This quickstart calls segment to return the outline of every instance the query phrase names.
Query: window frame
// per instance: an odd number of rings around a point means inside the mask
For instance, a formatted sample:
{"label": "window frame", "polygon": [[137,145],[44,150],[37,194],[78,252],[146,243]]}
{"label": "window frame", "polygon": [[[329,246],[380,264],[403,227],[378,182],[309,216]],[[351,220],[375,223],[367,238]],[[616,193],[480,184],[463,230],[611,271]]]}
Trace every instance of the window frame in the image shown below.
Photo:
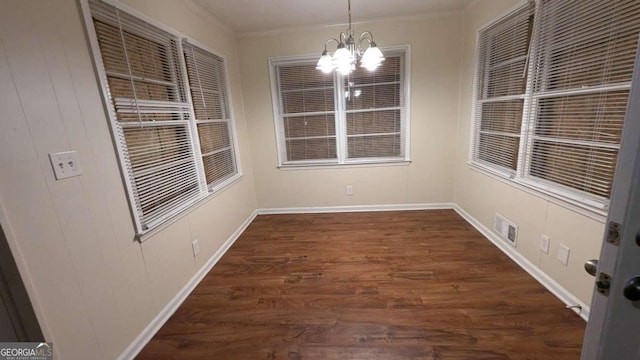
{"label": "window frame", "polygon": [[[336,153],[336,159],[323,159],[309,160],[287,161],[287,151],[284,127],[280,125],[283,120],[280,113],[282,106],[282,97],[279,90],[280,86],[277,68],[278,65],[315,65],[317,61],[316,57],[310,55],[305,56],[298,56],[276,57],[269,58],[269,64],[271,88],[271,92],[273,104],[274,124],[275,128],[278,160],[278,167],[308,166],[323,165],[332,165],[337,163],[340,155]],[[326,113],[332,112],[334,115],[336,146],[336,151],[339,151],[338,140],[339,142],[339,134],[337,104],[340,101],[337,95],[337,84],[336,75],[333,73],[333,96],[334,106],[333,111],[326,111]]]}
{"label": "window frame", "polygon": [[[469,164],[492,173],[496,175],[511,179],[516,178],[523,163],[523,147],[526,142],[526,133],[525,128],[527,124],[524,120],[529,111],[531,85],[529,80],[531,75],[530,52],[533,46],[533,30],[529,35],[529,47],[525,57],[524,71],[526,71],[525,88],[523,94],[496,96],[480,100],[480,91],[479,86],[481,81],[486,86],[490,77],[489,64],[484,64],[484,79],[480,80],[480,63],[481,53],[480,48],[482,41],[482,33],[488,30],[497,24],[522,11],[526,10],[530,6],[530,2],[522,2],[503,14],[484,25],[476,31],[476,54],[474,60],[473,91],[473,102],[472,107],[470,143],[468,156]],[[478,113],[482,111],[482,105],[491,103],[493,104],[514,100],[523,100],[522,113],[520,120],[520,132],[516,135],[511,133],[511,136],[519,139],[518,151],[516,155],[516,169],[511,169],[501,165],[475,159],[477,152],[476,148],[480,140],[482,120],[477,121]],[[535,26],[535,9],[533,10],[534,18],[532,26]],[[487,61],[490,57],[491,51],[487,51]],[[501,135],[496,133],[494,130],[495,135]]]}
{"label": "window frame", "polygon": [[[535,4],[533,32],[531,36],[527,61],[527,77],[521,128],[517,167],[515,171],[508,171],[498,166],[494,166],[474,159],[475,146],[478,136],[478,124],[476,124],[476,118],[479,107],[478,93],[479,79],[479,58],[482,32],[486,30],[500,21],[527,7],[530,2],[522,1],[501,15],[491,20],[477,30],[476,35],[476,55],[474,59],[473,94],[471,117],[471,128],[467,163],[471,168],[496,179],[519,188],[527,192],[544,198],[564,206],[568,206],[573,209],[588,216],[598,219],[602,219],[607,215],[610,200],[564,185],[530,175],[529,165],[531,162],[533,141],[536,137],[535,130],[537,115],[535,107],[537,99],[533,90],[533,84],[535,75],[534,56],[533,52],[537,45],[538,39],[536,32],[536,21],[538,21],[540,2],[536,0]],[[619,87],[604,85],[602,89],[609,89]],[[568,91],[572,93],[580,93],[580,91]]]}
{"label": "window frame", "polygon": [[203,124],[221,122],[227,122],[228,128],[232,155],[237,173],[225,179],[207,183],[206,176],[204,180],[210,194],[220,191],[243,175],[239,150],[235,119],[233,108],[233,101],[231,95],[231,90],[229,76],[227,59],[226,55],[222,54],[195,40],[182,34],[180,48],[184,55],[184,48],[182,43],[186,42],[211,54],[218,57],[222,60],[222,75],[224,79],[223,87],[224,85],[224,95],[226,99],[228,116],[224,119],[216,120],[198,120],[195,115],[195,111],[191,97],[191,86],[188,80],[188,72],[186,62],[183,55],[182,63],[184,68],[185,80],[187,83],[187,90],[193,114],[192,120],[194,124],[194,139],[198,141],[198,151],[201,160],[205,155],[200,151],[198,124]]}
{"label": "window frame", "polygon": [[351,159],[347,157],[347,128],[346,115],[351,112],[346,109],[344,92],[344,76],[333,71],[334,97],[334,113],[336,145],[336,159],[306,160],[298,160],[288,161],[284,134],[283,119],[281,115],[282,104],[277,67],[281,65],[297,64],[301,65],[305,63],[316,65],[318,54],[274,57],[268,58],[274,128],[276,140],[277,158],[277,167],[281,169],[315,168],[320,167],[345,167],[368,165],[395,165],[399,163],[410,163],[410,139],[411,59],[411,45],[400,45],[381,48],[383,52],[393,54],[401,53],[403,58],[402,91],[404,95],[400,100],[404,105],[400,106],[401,116],[401,137],[403,154],[402,158],[398,157],[382,157],[360,158]]}
{"label": "window frame", "polygon": [[[135,236],[139,241],[143,241],[156,232],[163,229],[205,202],[213,198],[244,176],[242,169],[230,83],[228,67],[228,60],[226,55],[130,7],[114,0],[99,0],[102,2],[130,15],[138,20],[157,28],[173,36],[176,43],[179,64],[177,66],[181,76],[190,114],[188,129],[191,142],[192,159],[197,170],[199,193],[194,199],[173,208],[171,212],[150,226],[144,226],[138,209],[139,205],[137,201],[126,154],[126,146],[122,143],[123,138],[119,133],[121,129],[111,98],[108,83],[107,72],[102,57],[89,0],[80,0],[82,14],[85,31],[88,40],[89,50],[101,95],[103,107],[108,120],[113,145],[116,151],[116,159],[119,165],[121,178],[126,190],[127,200],[135,231]],[[197,125],[186,64],[183,45],[183,41],[221,58],[223,62],[222,70],[224,78],[225,94],[228,104],[230,138],[233,155],[236,173],[221,181],[208,184],[205,177]]]}

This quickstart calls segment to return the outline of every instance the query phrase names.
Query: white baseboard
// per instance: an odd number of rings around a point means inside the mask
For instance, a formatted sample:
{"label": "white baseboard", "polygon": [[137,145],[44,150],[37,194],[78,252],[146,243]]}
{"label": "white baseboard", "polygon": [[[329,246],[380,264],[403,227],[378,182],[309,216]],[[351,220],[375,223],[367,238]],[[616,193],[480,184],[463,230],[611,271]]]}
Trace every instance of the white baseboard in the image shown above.
{"label": "white baseboard", "polygon": [[[468,222],[473,226],[497,247],[540,283],[548,290],[563,302],[586,321],[589,319],[590,307],[573,295],[565,288],[532,263],[510,245],[506,243],[492,231],[475,218],[470,214],[456,204],[453,209]],[[581,308],[574,308],[578,306]]]}
{"label": "white baseboard", "polygon": [[207,262],[187,283],[158,314],[123,352],[118,358],[118,360],[124,360],[133,359],[144,347],[160,329],[186,299],[195,288],[246,229],[259,213],[255,210],[238,228],[211,257]]}
{"label": "white baseboard", "polygon": [[257,211],[259,215],[275,214],[289,214],[312,213],[350,212],[362,212],[385,211],[417,210],[453,209],[457,204],[452,203],[417,203],[415,204],[400,204],[378,205],[366,205],[344,206],[307,207],[277,208],[268,208],[258,209]]}
{"label": "white baseboard", "polygon": [[581,309],[571,308],[586,321],[589,316],[590,308],[576,297],[519,253],[505,243],[489,229],[455,203],[421,203],[413,204],[371,205],[345,206],[308,207],[256,209],[238,228],[213,255],[207,262],[188,282],[159,313],[124,351],[117,360],[124,360],[133,359],[144,347],[184,301],[206,275],[215,265],[245,230],[257,215],[277,214],[318,213],[344,212],[398,211],[403,210],[420,210],[453,209],[529,274],[568,306],[580,305]]}

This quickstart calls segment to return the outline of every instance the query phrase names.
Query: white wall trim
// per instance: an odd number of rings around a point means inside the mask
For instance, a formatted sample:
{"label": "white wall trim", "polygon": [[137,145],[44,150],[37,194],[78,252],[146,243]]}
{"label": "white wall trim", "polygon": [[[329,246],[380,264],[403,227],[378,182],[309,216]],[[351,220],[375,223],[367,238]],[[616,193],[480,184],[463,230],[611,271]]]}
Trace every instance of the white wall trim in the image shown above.
{"label": "white wall trim", "polygon": [[[587,321],[589,317],[590,307],[576,297],[560,284],[554,280],[513,248],[513,247],[502,240],[492,231],[466,211],[456,204],[453,208],[457,213],[473,226],[499,249],[508,256],[518,265],[541,284],[554,295],[563,302],[575,312],[583,319]],[[577,304],[580,308],[574,308]]]}
{"label": "white wall trim", "polygon": [[134,340],[121,354],[117,359],[122,360],[133,359],[144,347],[168,320],[196,287],[228,250],[252,222],[258,214],[258,210],[254,210],[247,218],[211,257],[207,262],[168,303]]}
{"label": "white wall trim", "polygon": [[187,283],[119,356],[117,360],[125,360],[132,359],[139,353],[186,299],[195,288],[241,235],[257,215],[280,214],[351,212],[394,211],[452,209],[472,225],[484,236],[514,261],[518,265],[564,303],[568,306],[580,306],[580,309],[571,308],[587,322],[590,312],[590,308],[576,297],[510,246],[504,242],[488,228],[455,203],[417,203],[410,204],[368,205],[274,208],[264,208],[255,210],[238,228],[212,256],[207,262]]}
{"label": "white wall trim", "polygon": [[392,211],[413,210],[426,210],[449,209],[454,209],[457,205],[453,203],[417,203],[415,204],[400,204],[378,205],[366,205],[344,206],[301,207],[281,208],[265,208],[257,210],[258,215],[277,214],[289,214],[312,213],[352,212]]}

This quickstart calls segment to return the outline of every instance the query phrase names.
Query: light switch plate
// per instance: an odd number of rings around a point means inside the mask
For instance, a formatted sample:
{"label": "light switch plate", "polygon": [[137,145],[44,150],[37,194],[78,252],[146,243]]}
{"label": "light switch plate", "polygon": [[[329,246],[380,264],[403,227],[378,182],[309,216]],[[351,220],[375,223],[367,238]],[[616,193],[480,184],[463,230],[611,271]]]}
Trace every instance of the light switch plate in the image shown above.
{"label": "light switch plate", "polygon": [[558,250],[557,256],[557,260],[563,264],[565,266],[569,265],[568,264],[570,250],[566,245],[562,244],[560,244]]}
{"label": "light switch plate", "polygon": [[82,171],[79,160],[78,155],[76,151],[70,151],[66,152],[50,153],[49,155],[51,163],[56,179],[59,180],[67,178],[81,175]]}

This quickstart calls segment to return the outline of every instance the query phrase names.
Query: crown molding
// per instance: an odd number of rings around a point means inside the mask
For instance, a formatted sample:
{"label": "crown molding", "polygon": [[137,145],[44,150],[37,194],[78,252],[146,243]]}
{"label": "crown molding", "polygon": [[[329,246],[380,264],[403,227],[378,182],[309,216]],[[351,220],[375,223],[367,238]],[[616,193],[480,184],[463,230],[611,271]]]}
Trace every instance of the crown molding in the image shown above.
{"label": "crown molding", "polygon": [[[286,27],[277,29],[251,32],[237,32],[236,35],[239,38],[248,38],[257,37],[274,36],[296,32],[306,32],[342,28],[349,27],[347,22],[342,23],[334,24],[321,24],[290,27]],[[457,10],[455,11],[448,11],[424,13],[406,16],[397,16],[376,18],[358,21],[352,21],[352,26],[362,25],[399,21],[415,21],[462,16],[463,10]]]}

